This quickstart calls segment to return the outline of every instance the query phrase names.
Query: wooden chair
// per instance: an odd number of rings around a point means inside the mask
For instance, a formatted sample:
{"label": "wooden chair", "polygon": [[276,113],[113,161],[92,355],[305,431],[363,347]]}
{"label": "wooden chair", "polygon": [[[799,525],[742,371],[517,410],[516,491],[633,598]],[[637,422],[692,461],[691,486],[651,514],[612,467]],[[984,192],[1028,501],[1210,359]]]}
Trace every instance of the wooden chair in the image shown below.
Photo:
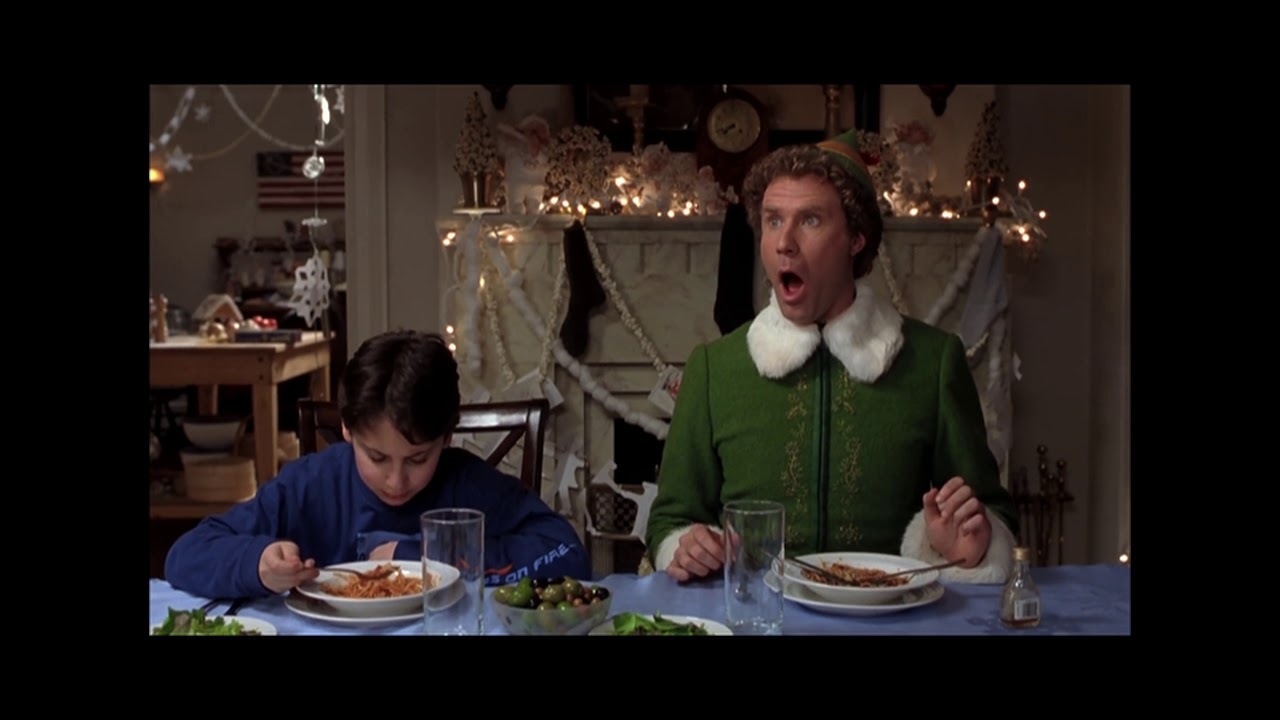
{"label": "wooden chair", "polygon": [[318,441],[323,440],[325,446],[343,442],[342,427],[342,420],[337,404],[330,401],[321,401],[306,398],[298,400],[298,429],[300,454],[310,454],[322,449]]}
{"label": "wooden chair", "polygon": [[[550,410],[547,399],[532,400],[463,405],[460,409],[460,419],[454,433],[478,433],[505,432],[504,436],[485,459],[491,466],[498,467],[506,456],[523,437],[524,441],[519,477],[521,484],[540,496],[546,425]],[[318,440],[323,439],[326,445],[342,441],[341,417],[335,402],[305,399],[298,401],[300,450],[303,455],[319,450]]]}

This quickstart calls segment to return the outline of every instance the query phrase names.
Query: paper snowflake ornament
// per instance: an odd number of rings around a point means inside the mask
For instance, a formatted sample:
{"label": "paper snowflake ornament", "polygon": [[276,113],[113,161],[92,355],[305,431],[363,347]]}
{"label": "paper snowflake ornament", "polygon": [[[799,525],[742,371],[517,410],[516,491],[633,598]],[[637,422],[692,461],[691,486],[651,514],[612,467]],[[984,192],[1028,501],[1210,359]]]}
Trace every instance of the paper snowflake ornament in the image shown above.
{"label": "paper snowflake ornament", "polygon": [[166,169],[181,172],[187,172],[192,170],[190,158],[178,145],[172,152],[168,153],[165,163]]}
{"label": "paper snowflake ornament", "polygon": [[195,114],[197,122],[206,123],[209,121],[211,111],[211,107],[208,105],[203,103],[195,108]]}
{"label": "paper snowflake ornament", "polygon": [[[557,474],[556,487],[557,510],[560,514],[570,517],[574,515],[571,495],[571,491],[580,488],[577,478],[577,470],[586,466],[585,459],[582,454],[583,444],[582,440],[579,436],[571,445],[570,449],[558,456],[556,462],[556,470]],[[587,517],[588,523],[590,519],[588,512]]]}
{"label": "paper snowflake ornament", "polygon": [[295,271],[295,283],[292,296],[289,303],[290,307],[310,326],[320,319],[328,308],[331,287],[327,271],[317,253]]}

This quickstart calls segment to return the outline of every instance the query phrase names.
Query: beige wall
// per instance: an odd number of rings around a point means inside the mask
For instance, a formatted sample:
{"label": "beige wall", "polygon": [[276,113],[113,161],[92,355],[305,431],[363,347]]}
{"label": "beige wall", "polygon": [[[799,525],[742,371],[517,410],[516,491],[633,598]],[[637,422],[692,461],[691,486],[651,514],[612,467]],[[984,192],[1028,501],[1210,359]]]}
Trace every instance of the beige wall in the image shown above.
{"label": "beige wall", "polygon": [[1055,86],[999,86],[995,92],[1003,118],[1007,158],[1015,173],[1029,182],[1028,191],[1039,206],[1047,209],[1050,241],[1040,262],[1014,284],[1014,339],[1024,379],[1014,385],[1014,466],[1027,465],[1036,481],[1036,445],[1047,444],[1052,462],[1067,460],[1068,488],[1077,499],[1066,517],[1066,562],[1114,561],[1128,533],[1128,377],[1128,256],[1129,127],[1127,87]]}
{"label": "beige wall", "polygon": [[[1035,445],[1047,443],[1053,457],[1069,461],[1069,486],[1078,499],[1067,519],[1068,562],[1111,561],[1128,537],[1129,440],[1128,357],[1128,87],[1026,86],[958,86],[942,119],[935,118],[918,87],[884,86],[881,123],[921,119],[937,130],[938,192],[954,194],[963,186],[963,163],[983,102],[993,98],[1000,103],[1008,159],[1016,175],[1027,178],[1033,201],[1049,211],[1050,242],[1040,263],[1015,281],[1013,331],[1024,380],[1014,384],[1015,421],[1012,463],[1035,469]],[[431,225],[458,203],[459,187],[450,164],[467,97],[477,89],[492,122],[513,122],[534,111],[545,116],[555,130],[572,121],[572,95],[568,85],[514,86],[506,110],[493,112],[487,93],[476,85],[354,86],[347,88],[348,207],[347,212],[350,347],[378,331],[397,326],[441,328],[441,249]],[[288,213],[264,213],[254,210],[252,151],[274,148],[255,136],[224,158],[197,163],[194,173],[176,176],[152,198],[151,269],[153,290],[169,292],[174,301],[192,305],[214,288],[214,239],[220,235],[278,234]],[[262,127],[297,143],[313,133],[313,110],[303,86],[288,86]],[[177,141],[184,149],[204,152],[228,143],[245,130],[216,96],[213,123],[201,127],[190,117]],[[771,102],[788,101],[787,125],[822,128],[820,85],[753,88]],[[153,88],[152,134],[166,123],[183,88]],[[232,86],[248,112],[260,107],[270,89]]]}
{"label": "beige wall", "polygon": [[[151,193],[150,232],[150,291],[165,293],[171,301],[192,311],[208,293],[220,292],[214,243],[218,237],[283,236],[285,219],[297,221],[310,215],[287,211],[264,211],[257,209],[255,152],[286,150],[253,132],[236,115],[217,85],[199,85],[192,110],[169,145],[197,157],[190,172],[167,171],[167,183]],[[309,85],[285,85],[259,124],[264,132],[289,144],[306,145],[316,138],[317,116]],[[154,141],[173,115],[186,86],[151,86],[150,133]],[[239,107],[252,118],[262,113],[274,86],[230,85]],[[207,123],[199,122],[193,109],[204,102],[212,109]],[[324,210],[321,217],[342,219],[342,210]],[[243,136],[243,140],[224,154],[204,159],[200,157],[225,150]]]}

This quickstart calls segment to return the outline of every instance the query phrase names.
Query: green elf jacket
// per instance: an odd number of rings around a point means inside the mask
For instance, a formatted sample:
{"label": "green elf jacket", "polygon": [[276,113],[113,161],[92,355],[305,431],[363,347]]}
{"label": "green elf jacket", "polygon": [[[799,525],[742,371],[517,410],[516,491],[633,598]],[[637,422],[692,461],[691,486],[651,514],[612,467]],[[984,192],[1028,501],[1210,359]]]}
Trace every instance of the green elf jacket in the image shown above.
{"label": "green elf jacket", "polygon": [[794,325],[781,314],[774,297],[750,324],[694,350],[684,370],[659,473],[658,492],[648,520],[646,542],[655,569],[661,571],[672,561],[680,536],[697,522],[719,529],[722,505],[736,499],[774,500],[786,505],[786,552],[791,555],[844,550],[894,554],[945,563],[928,543],[923,517],[923,494],[959,475],[985,506],[993,538],[982,564],[972,569],[949,568],[943,578],[965,582],[1003,582],[1010,568],[1018,515],[1010,494],[1000,484],[997,462],[989,449],[979,396],[959,337],[903,316],[860,280],[854,305],[823,327]]}

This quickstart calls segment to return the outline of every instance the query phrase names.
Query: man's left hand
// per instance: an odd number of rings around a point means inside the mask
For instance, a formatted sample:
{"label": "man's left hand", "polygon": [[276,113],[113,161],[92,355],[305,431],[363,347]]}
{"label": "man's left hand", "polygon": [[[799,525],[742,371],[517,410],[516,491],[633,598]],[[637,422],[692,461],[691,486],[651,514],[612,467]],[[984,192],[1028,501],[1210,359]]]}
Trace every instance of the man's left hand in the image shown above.
{"label": "man's left hand", "polygon": [[990,544],[992,529],[987,519],[984,506],[973,494],[972,490],[960,476],[951,478],[941,489],[934,488],[924,495],[924,516],[929,544],[948,561],[963,560],[961,567],[972,568],[981,562]]}

